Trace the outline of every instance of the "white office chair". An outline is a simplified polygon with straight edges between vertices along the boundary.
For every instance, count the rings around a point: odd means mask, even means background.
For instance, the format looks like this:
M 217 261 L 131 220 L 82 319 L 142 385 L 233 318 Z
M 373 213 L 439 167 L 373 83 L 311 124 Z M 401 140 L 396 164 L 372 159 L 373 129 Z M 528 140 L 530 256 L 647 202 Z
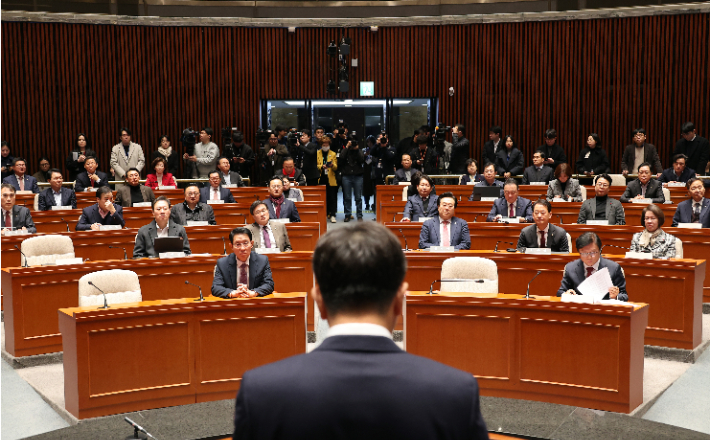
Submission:
M 583 201 L 585 201 L 587 198 L 587 190 L 585 186 L 581 185 L 580 185 L 582 200 Z
M 80 278 L 78 291 L 80 307 L 93 306 L 102 306 L 105 302 L 102 294 L 96 287 L 100 288 L 106 295 L 106 300 L 109 305 L 113 304 L 139 302 L 142 301 L 142 296 L 138 277 L 135 272 L 126 270 L 113 269 L 90 273 Z M 93 282 L 97 287 L 89 285 L 89 281 Z
M 498 277 L 497 266 L 495 262 L 489 259 L 477 257 L 454 257 L 444 261 L 442 265 L 441 278 L 448 279 L 484 280 L 482 282 L 441 282 L 440 292 L 466 292 L 471 293 L 496 295 L 498 292 Z
M 73 243 L 70 237 L 59 235 L 46 235 L 44 236 L 32 237 L 24 240 L 21 245 L 21 265 L 38 266 L 38 265 L 54 263 L 57 259 L 75 258 Z
M 676 249 L 676 254 L 675 258 L 683 258 L 683 244 L 681 240 L 676 237 L 675 245 Z
M 402 201 L 407 201 L 408 199 L 408 195 L 407 197 L 409 187 L 408 185 L 404 185 L 403 187 L 402 185 Z
M 573 244 L 571 238 L 570 234 L 568 233 L 566 233 L 566 235 L 568 243 L 568 253 L 571 253 L 572 251 Z
M 662 191 L 666 202 L 670 202 L 671 200 L 671 194 L 669 189 L 664 187 L 663 189 L 662 187 Z
M 33 202 L 33 210 L 35 211 L 39 211 L 38 201 L 39 197 L 39 193 L 38 193 L 34 195 Z
M 626 177 L 622 174 L 610 174 L 611 179 L 612 177 L 612 183 L 611 181 L 610 186 L 627 186 L 626 179 Z

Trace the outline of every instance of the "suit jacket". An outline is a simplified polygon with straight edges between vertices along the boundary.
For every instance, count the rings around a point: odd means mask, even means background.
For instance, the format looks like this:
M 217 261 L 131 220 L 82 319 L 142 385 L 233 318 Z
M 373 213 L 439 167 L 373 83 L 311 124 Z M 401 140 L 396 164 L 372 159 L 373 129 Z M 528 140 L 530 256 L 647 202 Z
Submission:
M 696 172 L 692 169 L 686 167 L 681 174 L 680 177 L 675 174 L 673 167 L 664 170 L 660 177 L 656 180 L 662 183 L 671 182 L 687 182 L 690 178 L 695 176 Z
M 433 246 L 441 246 L 440 228 L 441 222 L 438 215 L 423 223 L 420 234 L 419 245 L 419 249 L 427 249 Z M 453 216 L 450 220 L 451 222 L 450 245 L 455 247 L 458 250 L 469 250 L 471 245 L 470 233 L 466 221 Z
M 513 175 L 518 175 L 522 173 L 524 169 L 524 159 L 523 154 L 519 149 L 515 148 L 511 149 L 510 154 L 510 159 L 507 158 L 508 152 L 507 148 L 498 149 L 496 160 L 496 170 L 499 175 L 503 175 L 504 173 L 509 172 Z
M 544 182 L 548 184 L 551 181 L 555 179 L 554 174 L 554 170 L 549 167 L 542 166 L 539 171 L 534 165 L 525 169 L 522 180 L 522 184 L 525 185 L 529 184 L 532 182 Z
M 33 222 L 29 209 L 23 206 L 14 205 L 11 212 L 13 229 L 17 230 L 25 227 L 28 232 L 33 234 L 37 232 L 35 225 Z M 2 224 L 2 228 L 9 227 L 5 223 L 5 217 L 0 214 Z
M 665 201 L 665 197 L 662 190 L 662 183 L 652 178 L 647 185 L 646 194 L 646 198 L 652 199 L 652 202 L 658 204 L 663 204 Z M 635 179 L 627 185 L 625 192 L 620 198 L 621 202 L 625 203 L 629 202 L 638 195 L 642 194 L 641 184 L 639 179 Z
M 495 186 L 499 187 L 500 189 L 499 197 L 503 198 L 504 194 L 504 183 L 500 181 L 496 180 L 494 180 L 493 184 L 489 185 L 487 181 L 484 179 L 474 185 L 474 187 Z M 469 197 L 468 201 L 473 201 L 474 197 L 475 189 L 474 189 Z
M 301 186 L 306 186 L 306 177 L 300 169 L 296 168 L 295 167 L 294 180 L 294 181 L 299 183 L 298 184 Z M 283 169 L 277 171 L 275 175 L 280 177 L 283 179 L 284 175 L 283 173 Z
M 652 144 L 644 143 L 644 162 L 651 164 L 653 173 L 662 173 L 663 170 L 656 147 Z M 636 146 L 633 142 L 631 145 L 627 145 L 623 154 L 621 164 L 622 171 L 629 171 L 632 175 L 638 171 L 636 170 L 630 170 L 629 167 L 633 167 L 635 160 L 635 150 Z
M 452 146 L 449 167 L 450 174 L 461 174 L 466 173 L 466 166 L 465 162 L 470 155 L 470 145 L 469 140 L 464 137 L 459 137 L 457 141 L 452 144 Z
M 582 202 L 582 194 L 580 185 L 577 179 L 569 178 L 563 194 L 562 187 L 558 179 L 553 180 L 549 183 L 547 195 L 547 200 L 553 200 L 556 195 L 567 196 L 567 199 L 573 202 Z
M 220 185 L 220 200 L 224 200 L 226 204 L 227 203 L 236 203 L 231 192 L 229 188 L 225 188 Z M 208 185 L 200 189 L 200 203 L 207 203 L 207 201 L 211 199 L 211 187 L 208 183 Z
M 436 174 L 438 170 L 438 155 L 436 149 L 432 147 L 427 147 L 426 154 L 424 158 L 423 165 L 421 166 L 417 164 L 417 161 L 421 159 L 422 155 L 421 150 L 417 147 L 411 151 L 411 157 L 413 162 L 412 167 L 419 170 L 425 174 L 429 175 L 432 174 Z
M 609 225 L 625 225 L 625 213 L 623 207 L 619 201 L 610 197 L 607 200 L 606 217 Z M 594 220 L 596 212 L 596 198 L 591 198 L 584 201 L 581 207 L 577 222 L 579 224 L 586 224 L 586 220 Z
M 572 289 L 579 294 L 577 287 L 585 280 L 586 276 L 583 262 L 580 258 L 567 264 L 564 270 L 562 282 L 557 294 L 559 298 L 566 290 Z M 621 301 L 628 301 L 628 295 L 626 289 L 626 283 L 623 270 L 619 264 L 611 260 L 600 257 L 598 269 L 608 268 L 613 285 L 619 288 L 619 292 L 617 299 Z M 603 299 L 609 299 L 608 293 Z
M 291 251 L 292 249 L 286 228 L 284 224 L 279 222 L 269 222 L 268 226 L 269 226 L 274 237 L 277 246 L 281 252 Z M 251 231 L 254 242 L 254 247 L 258 248 L 263 246 L 263 238 L 260 226 L 255 222 L 246 227 Z
M 569 253 L 570 249 L 565 230 L 557 226 L 550 223 L 546 237 L 546 248 L 550 248 L 552 252 L 564 252 Z M 517 246 L 518 249 L 527 248 L 538 248 L 538 241 L 539 235 L 537 225 L 533 224 L 524 228 L 520 234 Z
M 40 193 L 38 199 L 38 209 L 41 211 L 47 211 L 52 209 L 51 207 L 56 205 L 52 188 L 50 187 Z M 75 192 L 68 188 L 62 187 L 60 188 L 61 200 L 61 206 L 71 206 L 73 210 L 77 208 Z
M 78 174 L 75 181 L 75 191 L 80 192 L 92 187 L 92 182 L 88 175 L 89 174 L 85 171 Z M 97 170 L 95 174 L 99 176 L 100 180 L 96 183 L 94 187 L 109 186 L 107 174 Z
M 124 207 L 132 207 L 132 203 L 129 185 L 122 185 L 117 188 L 116 193 L 117 193 L 115 203 L 120 204 Z M 152 202 L 155 200 L 155 196 L 153 190 L 145 185 L 139 184 L 140 190 L 143 197 L 143 202 Z
M 302 170 L 307 179 L 317 179 L 320 175 L 320 171 L 319 164 L 317 160 L 317 151 L 320 149 L 317 142 L 308 142 L 307 144 L 297 146 L 298 150 L 302 153 L 303 161 Z
M 593 150 L 586 145 L 581 151 L 578 159 L 576 163 L 577 172 L 581 174 L 588 172 L 592 172 L 596 175 L 610 172 L 609 160 L 605 151 L 597 146 Z
M 102 218 L 99 212 L 98 204 L 95 204 L 83 209 L 82 213 L 76 226 L 76 231 L 84 231 L 91 230 L 91 224 L 98 223 L 104 225 L 121 225 L 121 227 L 125 227 L 125 222 L 122 213 L 122 207 L 119 205 L 114 203 L 115 213 L 112 215 L 108 215 L 104 218 Z
M 407 179 L 404 168 L 400 168 L 395 171 L 394 175 L 394 179 L 393 183 L 396 185 L 400 183 L 401 182 L 411 182 L 411 177 L 418 171 L 414 168 L 410 168 L 410 178 L 408 179 Z
M 468 183 L 472 181 L 470 175 L 468 174 L 463 174 L 459 179 L 459 185 L 467 185 Z M 480 182 L 484 180 L 484 177 L 480 174 L 477 173 L 474 177 L 473 180 L 475 183 Z
M 155 219 L 148 224 L 140 228 L 136 237 L 133 253 L 133 258 L 154 257 L 159 257 L 155 251 L 154 246 L 154 242 L 157 237 L 157 227 Z M 172 221 L 169 221 L 168 230 L 168 236 L 173 237 L 182 237 L 183 241 L 183 252 L 188 255 L 191 254 L 188 238 L 184 227 Z
M 676 227 L 680 223 L 691 223 L 692 217 L 692 208 L 693 200 L 689 199 L 679 203 L 673 218 L 672 227 Z M 706 198 L 703 198 L 701 207 L 700 222 L 703 228 L 710 228 L 710 199 Z
M 438 215 L 438 209 L 437 204 L 438 196 L 434 194 L 430 194 L 428 206 L 426 212 L 424 212 L 423 201 L 419 194 L 416 194 L 409 197 L 405 206 L 403 218 L 408 218 L 413 221 L 418 221 L 420 217 L 433 217 Z
M 26 174 L 23 177 L 25 191 L 31 191 L 34 193 L 39 193 L 40 191 L 35 178 Z M 13 173 L 3 179 L 3 183 L 7 183 L 15 187 L 16 191 L 20 191 L 20 187 L 16 175 Z
M 515 217 L 523 217 L 528 222 L 533 222 L 532 211 L 532 202 L 526 198 L 518 197 L 515 203 Z M 497 215 L 501 215 L 503 217 L 508 217 L 509 213 L 508 203 L 505 198 L 500 198 L 494 202 L 493 206 L 487 217 L 487 222 L 494 222 Z
M 640 240 L 643 232 L 634 233 L 630 247 L 630 252 L 651 253 L 654 258 L 676 258 L 676 237 L 661 230 L 659 234 L 656 238 L 653 243 L 646 246 L 641 245 Z
M 561 146 L 556 143 L 549 147 L 546 143 L 537 148 L 535 151 L 541 151 L 545 153 L 546 157 L 554 160 L 554 163 L 544 165 L 554 170 L 560 164 L 568 162 L 567 156 Z
M 207 221 L 209 225 L 217 225 L 215 218 L 213 208 L 207 204 L 198 202 L 194 210 L 194 214 L 190 220 L 195 221 Z M 175 204 L 171 209 L 170 220 L 175 222 L 183 226 L 187 226 L 187 204 L 184 202 Z
M 277 217 L 276 215 L 274 206 L 270 198 L 268 198 L 263 200 L 267 207 L 269 211 L 269 215 L 271 219 L 282 218 L 288 218 L 290 222 L 301 222 L 295 203 L 291 200 L 285 199 L 281 206 L 280 217 Z
M 497 151 L 495 151 L 495 144 L 492 140 L 488 140 L 484 145 L 483 150 L 483 154 L 482 159 L 479 165 L 482 169 L 488 163 L 496 164 Z M 502 137 L 498 143 L 498 150 L 505 149 L 505 142 Z
M 472 375 L 428 359 L 404 352 L 390 339 L 380 336 L 357 336 L 344 335 L 328 337 L 310 353 L 292 357 L 244 373 L 236 402 L 234 439 L 268 439 L 285 438 L 296 440 L 349 438 L 358 439 L 417 440 L 422 439 L 488 439 L 487 427 L 481 416 L 477 381 Z
M 686 167 L 696 170 L 699 174 L 704 175 L 707 164 L 710 159 L 710 144 L 708 139 L 698 136 L 697 135 L 691 143 L 682 138 L 677 143 L 673 154 L 683 154 L 687 156 Z
M 238 188 L 239 187 L 243 187 L 245 186 L 242 180 L 242 178 L 240 174 L 234 171 L 230 171 L 229 174 L 230 180 L 230 184 L 236 184 Z M 220 177 L 221 183 L 222 185 L 226 184 L 226 182 L 222 173 L 220 171 Z
M 264 255 L 260 255 L 252 251 L 249 257 L 249 264 L 248 289 L 256 291 L 259 296 L 265 296 L 273 293 L 274 287 L 274 283 L 268 258 Z M 230 293 L 237 289 L 237 270 L 236 257 L 233 253 L 225 257 L 220 258 L 216 264 L 211 292 L 213 296 L 228 298 Z
M 81 151 L 78 146 L 77 145 L 67 157 L 65 161 L 65 165 L 67 170 L 67 174 L 68 180 L 75 180 L 77 175 L 84 171 L 84 166 L 85 162 L 80 162 L 74 159 L 73 153 L 76 152 L 80 155 L 82 155 Z M 86 157 L 92 156 L 92 157 L 96 158 L 98 164 L 98 157 L 96 152 L 90 148 L 86 147 L 83 155 Z
M 122 143 L 118 143 L 112 147 L 110 162 L 110 164 L 115 173 L 115 178 L 118 180 L 123 180 L 128 169 L 135 166 L 141 172 L 145 166 L 145 159 L 142 147 L 138 144 L 130 142 L 129 147 L 129 152 L 128 157 L 126 157 L 125 150 Z

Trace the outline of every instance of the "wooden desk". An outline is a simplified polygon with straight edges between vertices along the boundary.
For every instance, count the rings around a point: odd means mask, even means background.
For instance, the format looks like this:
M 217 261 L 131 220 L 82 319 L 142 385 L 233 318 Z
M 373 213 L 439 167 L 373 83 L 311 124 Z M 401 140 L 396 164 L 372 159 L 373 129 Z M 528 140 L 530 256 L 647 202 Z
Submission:
M 629 413 L 643 402 L 644 335 L 649 311 L 648 305 L 639 304 L 635 307 L 572 304 L 559 302 L 558 298 L 523 300 L 520 295 L 499 295 L 493 298 L 477 298 L 472 296 L 434 295 L 411 293 L 405 297 L 405 349 L 410 353 L 427 357 L 471 373 L 477 377 L 482 395 L 539 401 L 611 411 Z
M 154 301 L 116 305 L 106 310 L 91 308 L 62 309 L 58 311 L 59 325 L 63 340 L 65 408 L 79 419 L 157 408 L 235 398 L 244 371 L 294 355 L 306 353 L 305 293 L 284 293 L 261 298 L 227 300 L 212 297 L 201 303 L 192 300 Z

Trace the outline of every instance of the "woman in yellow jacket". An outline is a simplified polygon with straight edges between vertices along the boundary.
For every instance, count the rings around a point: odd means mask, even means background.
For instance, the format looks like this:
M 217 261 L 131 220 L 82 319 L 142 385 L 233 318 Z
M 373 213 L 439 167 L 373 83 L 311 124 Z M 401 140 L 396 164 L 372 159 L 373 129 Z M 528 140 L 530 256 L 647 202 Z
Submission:
M 330 145 L 332 141 L 330 137 L 324 135 L 318 141 L 320 148 L 317 152 L 317 163 L 321 173 L 319 180 L 319 185 L 326 185 L 326 208 L 327 216 L 333 224 L 336 222 L 337 203 L 337 197 L 338 189 L 336 176 L 337 164 L 337 158 L 336 153 L 330 150 Z

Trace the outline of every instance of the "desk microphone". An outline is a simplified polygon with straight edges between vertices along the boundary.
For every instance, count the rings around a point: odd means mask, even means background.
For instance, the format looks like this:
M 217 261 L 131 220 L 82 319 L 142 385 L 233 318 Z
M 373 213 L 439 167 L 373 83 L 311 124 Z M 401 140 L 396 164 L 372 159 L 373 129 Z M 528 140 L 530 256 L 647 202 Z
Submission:
M 115 249 L 122 249 L 124 254 L 124 260 L 127 260 L 127 253 L 125 248 L 117 246 L 113 246 L 109 245 L 108 248 Z
M 247 218 L 245 214 L 238 213 L 234 213 L 234 215 L 239 215 L 243 217 L 244 219 L 244 225 L 247 225 Z
M 536 274 L 530 281 L 528 284 L 526 294 L 524 298 L 525 299 L 536 298 L 530 296 L 529 293 L 530 286 L 532 282 L 536 277 L 542 273 L 542 272 L 540 269 Z
M 603 245 L 600 250 L 600 255 L 601 255 L 604 248 L 607 247 L 613 247 L 628 250 L 626 251 L 630 251 L 630 249 L 625 247 L 624 247 L 608 244 L 604 245 Z
M 17 245 L 14 245 L 14 248 L 18 250 L 22 255 L 24 258 L 24 264 L 21 266 L 24 267 L 29 267 L 28 260 L 26 256 Z
M 404 251 L 409 251 L 407 241 L 406 235 L 404 234 L 402 229 L 400 227 L 399 231 L 403 239 L 404 239 L 405 247 Z
M 564 224 L 562 219 L 561 215 L 557 215 L 557 216 L 559 220 L 559 224 Z
M 222 237 L 223 245 L 223 254 L 226 255 L 227 255 L 226 248 L 226 244 L 225 239 L 226 238 Z
M 157 440 L 154 436 L 147 432 L 144 428 L 137 424 L 127 417 L 124 417 L 124 420 L 131 425 L 134 429 L 134 438 L 138 439 L 138 432 L 141 432 L 145 434 L 150 438 Z
M 91 281 L 87 281 L 89 282 L 87 283 L 96 289 L 103 294 L 104 301 L 104 305 L 103 307 L 99 307 L 99 309 L 105 309 L 109 308 L 106 298 L 106 294 Z
M 62 217 L 61 219 L 60 217 L 61 221 L 65 222 L 67 230 L 67 232 L 71 232 L 69 227 L 69 223 Z
M 198 287 L 200 296 L 199 299 L 195 299 L 194 301 L 196 302 L 200 302 L 205 300 L 204 299 L 201 288 L 200 286 L 189 282 L 189 281 L 186 280 L 185 283 L 187 285 L 191 285 L 197 287 Z
M 467 282 L 484 283 L 484 279 L 439 279 L 433 281 L 430 286 L 430 290 L 427 294 L 434 294 L 433 289 L 433 285 L 438 282 L 442 283 L 445 282 Z
M 501 243 L 509 244 L 513 246 L 515 246 L 515 244 L 513 242 L 497 241 L 495 247 L 494 252 L 498 252 L 498 245 Z M 517 250 L 515 249 L 510 248 L 506 250 L 510 252 L 514 252 Z

